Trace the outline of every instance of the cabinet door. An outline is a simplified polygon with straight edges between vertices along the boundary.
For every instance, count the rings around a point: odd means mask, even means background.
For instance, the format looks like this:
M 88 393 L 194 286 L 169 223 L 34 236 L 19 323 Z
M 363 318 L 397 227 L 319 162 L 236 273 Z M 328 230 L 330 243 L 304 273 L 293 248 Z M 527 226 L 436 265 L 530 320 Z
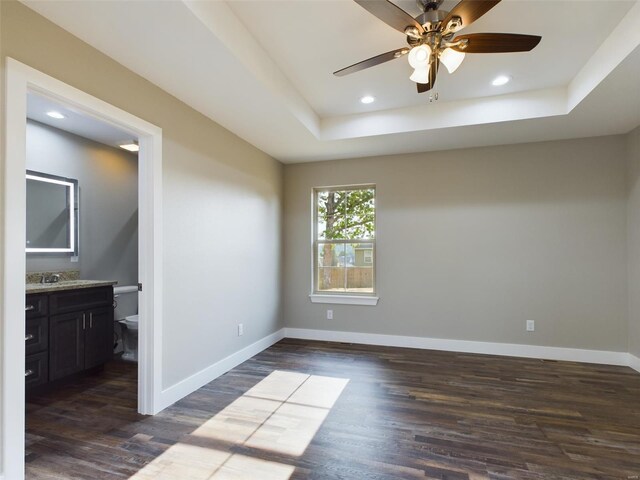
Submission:
M 103 308 L 93 309 L 86 312 L 85 349 L 85 368 L 88 369 L 105 363 L 112 358 L 113 350 L 113 324 L 114 320 L 112 307 L 105 307 Z
M 73 313 L 51 316 L 49 324 L 49 379 L 54 380 L 83 370 L 84 366 L 84 332 L 83 311 Z

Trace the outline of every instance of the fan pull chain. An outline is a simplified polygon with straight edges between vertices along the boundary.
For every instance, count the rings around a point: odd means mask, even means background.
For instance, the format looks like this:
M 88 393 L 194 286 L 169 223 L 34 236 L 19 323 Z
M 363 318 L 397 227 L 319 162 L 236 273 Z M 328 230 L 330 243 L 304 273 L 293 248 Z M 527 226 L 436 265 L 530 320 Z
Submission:
M 432 103 L 433 103 L 435 99 L 435 101 L 438 101 L 438 92 L 435 92 L 435 95 L 434 93 L 430 93 L 429 98 L 429 102 Z

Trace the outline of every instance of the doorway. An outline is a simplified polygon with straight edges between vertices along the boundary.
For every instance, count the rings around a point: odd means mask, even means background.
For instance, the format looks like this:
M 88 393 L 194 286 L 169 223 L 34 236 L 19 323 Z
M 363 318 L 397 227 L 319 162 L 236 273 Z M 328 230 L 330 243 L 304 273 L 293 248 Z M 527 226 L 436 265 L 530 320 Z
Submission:
M 161 185 L 162 175 L 162 132 L 160 128 L 17 61 L 7 58 L 6 71 L 5 144 L 5 161 L 3 166 L 4 188 L 4 230 L 2 307 L 1 314 L 2 328 L 2 403 L 1 420 L 3 472 L 6 478 L 22 478 L 24 473 L 25 417 L 25 303 L 26 185 L 25 181 L 26 157 L 27 98 L 29 94 L 34 94 L 125 132 L 139 141 L 138 210 L 139 233 L 138 240 L 138 276 L 141 288 L 139 302 L 138 413 L 154 414 L 161 410 L 161 358 L 162 224 Z

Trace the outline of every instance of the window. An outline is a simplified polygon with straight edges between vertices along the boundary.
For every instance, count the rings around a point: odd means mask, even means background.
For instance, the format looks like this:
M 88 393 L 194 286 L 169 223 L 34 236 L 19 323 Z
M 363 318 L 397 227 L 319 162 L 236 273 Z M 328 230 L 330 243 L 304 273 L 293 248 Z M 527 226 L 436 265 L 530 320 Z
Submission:
M 314 279 L 313 294 L 374 296 L 375 292 L 375 186 L 367 186 L 320 188 L 314 190 Z

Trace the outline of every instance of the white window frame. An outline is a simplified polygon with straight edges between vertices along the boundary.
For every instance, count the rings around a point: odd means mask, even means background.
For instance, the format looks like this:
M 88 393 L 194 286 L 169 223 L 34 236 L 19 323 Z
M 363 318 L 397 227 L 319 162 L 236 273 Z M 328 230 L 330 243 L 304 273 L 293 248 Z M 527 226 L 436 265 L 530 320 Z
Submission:
M 375 306 L 379 299 L 377 292 L 376 254 L 377 248 L 376 242 L 378 237 L 377 226 L 377 193 L 375 184 L 361 184 L 357 185 L 351 185 L 324 187 L 314 187 L 312 193 L 312 272 L 310 300 L 314 303 L 322 303 Z M 336 191 L 363 190 L 374 189 L 375 208 L 374 213 L 374 224 L 376 228 L 374 237 L 370 239 L 343 239 L 326 241 L 318 239 L 318 196 L 319 192 Z M 350 244 L 358 242 L 372 244 L 372 272 L 373 292 L 330 292 L 317 289 L 318 269 L 318 248 L 320 244 L 328 243 L 339 244 Z

